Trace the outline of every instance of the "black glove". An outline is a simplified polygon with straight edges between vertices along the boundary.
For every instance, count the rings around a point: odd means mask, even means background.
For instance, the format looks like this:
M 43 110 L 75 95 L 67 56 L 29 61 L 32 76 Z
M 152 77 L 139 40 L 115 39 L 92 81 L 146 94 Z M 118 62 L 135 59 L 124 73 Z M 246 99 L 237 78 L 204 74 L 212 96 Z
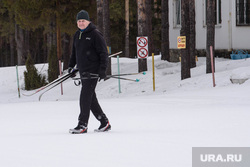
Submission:
M 68 73 L 73 75 L 71 75 L 72 78 L 76 76 L 76 74 L 77 70 L 71 67 L 68 68 Z
M 106 78 L 106 70 L 104 69 L 100 69 L 99 72 L 99 81 L 101 81 L 101 80 Z

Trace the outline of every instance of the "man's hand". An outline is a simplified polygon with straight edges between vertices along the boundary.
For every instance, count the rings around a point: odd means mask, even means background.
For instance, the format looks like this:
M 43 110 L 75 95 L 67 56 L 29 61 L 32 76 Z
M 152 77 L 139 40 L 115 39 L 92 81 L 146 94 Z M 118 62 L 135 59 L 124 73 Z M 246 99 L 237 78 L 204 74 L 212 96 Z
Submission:
M 99 74 L 99 81 L 101 81 L 101 80 L 106 78 L 106 70 L 102 69 L 104 70 L 100 69 Z
M 76 76 L 76 74 L 77 70 L 71 67 L 68 68 L 68 73 L 73 75 L 71 75 L 72 78 Z

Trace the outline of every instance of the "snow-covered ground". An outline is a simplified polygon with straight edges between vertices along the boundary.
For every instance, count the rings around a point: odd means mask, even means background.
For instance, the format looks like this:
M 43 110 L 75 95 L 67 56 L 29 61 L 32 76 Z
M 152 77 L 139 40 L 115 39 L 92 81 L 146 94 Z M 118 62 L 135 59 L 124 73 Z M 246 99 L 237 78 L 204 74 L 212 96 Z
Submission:
M 234 60 L 216 58 L 216 71 L 215 75 L 216 87 L 213 87 L 211 74 L 206 74 L 205 63 L 205 58 L 199 58 L 196 68 L 191 70 L 192 78 L 181 80 L 181 70 L 180 63 L 171 63 L 160 60 L 160 56 L 155 56 L 156 91 L 153 92 L 151 58 L 148 58 L 148 71 L 146 75 L 129 76 L 128 78 L 140 79 L 140 83 L 121 80 L 121 93 L 118 92 L 118 80 L 110 79 L 99 83 L 96 90 L 101 106 L 109 118 L 113 129 L 106 133 L 95 133 L 94 129 L 100 125 L 91 114 L 88 134 L 74 135 L 68 133 L 68 129 L 76 126 L 79 109 L 78 102 L 80 87 L 76 87 L 70 79 L 63 84 L 64 95 L 61 95 L 60 86 L 46 93 L 39 103 L 38 98 L 39 94 L 27 98 L 21 94 L 21 99 L 18 98 L 15 67 L 0 68 L 0 158 L 0 167 L 69 167 L 76 166 L 99 167 L 163 167 L 167 166 L 174 167 L 192 167 L 192 147 L 248 147 L 250 143 L 250 135 L 249 131 L 250 123 L 250 79 L 243 84 L 232 84 L 230 79 L 246 79 L 250 78 L 250 59 Z M 121 73 L 137 72 L 137 59 L 120 58 Z M 19 67 L 20 87 L 24 87 L 23 71 L 26 67 Z M 115 57 L 112 61 L 112 70 L 114 74 L 118 71 Z M 46 73 L 47 66 L 40 63 L 37 67 L 42 73 Z M 34 92 L 21 89 L 21 93 L 28 94 Z

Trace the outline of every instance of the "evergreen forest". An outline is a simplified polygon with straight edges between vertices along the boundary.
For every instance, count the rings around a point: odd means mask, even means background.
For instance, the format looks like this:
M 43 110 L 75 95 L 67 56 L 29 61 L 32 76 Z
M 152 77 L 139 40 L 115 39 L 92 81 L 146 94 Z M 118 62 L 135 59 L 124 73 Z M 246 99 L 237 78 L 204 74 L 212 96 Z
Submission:
M 111 53 L 125 50 L 125 2 L 129 3 L 129 53 L 120 55 L 132 58 L 136 58 L 136 38 L 138 35 L 138 25 L 137 0 L 52 0 L 0 0 L 0 67 L 19 65 L 24 65 L 29 54 L 35 63 L 47 63 L 49 60 L 49 55 L 55 47 L 57 51 L 54 55 L 54 59 L 61 60 L 64 64 L 64 68 L 66 70 L 71 52 L 72 39 L 73 35 L 77 29 L 76 22 L 76 14 L 83 9 L 89 12 L 91 22 L 95 24 L 102 33 L 107 18 L 109 22 L 108 28 L 110 32 L 106 38 L 110 41 L 106 43 L 111 47 Z M 152 52 L 159 53 L 161 45 L 161 20 L 160 16 L 161 10 L 161 0 L 147 0 L 147 8 L 146 17 L 152 20 L 146 25 L 152 29 L 150 29 L 152 46 L 150 48 Z M 109 5 L 107 10 L 102 9 L 106 6 Z M 102 26 L 98 19 L 103 21 Z M 100 4 L 101 5 L 101 15 L 100 12 Z

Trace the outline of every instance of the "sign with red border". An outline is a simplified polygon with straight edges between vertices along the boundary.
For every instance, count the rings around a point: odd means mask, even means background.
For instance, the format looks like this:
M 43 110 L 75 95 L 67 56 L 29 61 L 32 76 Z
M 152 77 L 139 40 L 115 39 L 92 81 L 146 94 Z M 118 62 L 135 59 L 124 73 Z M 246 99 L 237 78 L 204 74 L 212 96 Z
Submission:
M 147 58 L 148 56 L 148 37 L 144 36 L 140 37 L 137 37 L 137 57 L 140 58 Z
M 148 56 L 148 50 L 144 48 L 141 48 L 139 49 L 137 54 L 138 54 L 140 58 L 147 58 Z
M 137 45 L 140 47 L 146 47 L 148 43 L 147 37 L 139 37 L 137 40 Z

